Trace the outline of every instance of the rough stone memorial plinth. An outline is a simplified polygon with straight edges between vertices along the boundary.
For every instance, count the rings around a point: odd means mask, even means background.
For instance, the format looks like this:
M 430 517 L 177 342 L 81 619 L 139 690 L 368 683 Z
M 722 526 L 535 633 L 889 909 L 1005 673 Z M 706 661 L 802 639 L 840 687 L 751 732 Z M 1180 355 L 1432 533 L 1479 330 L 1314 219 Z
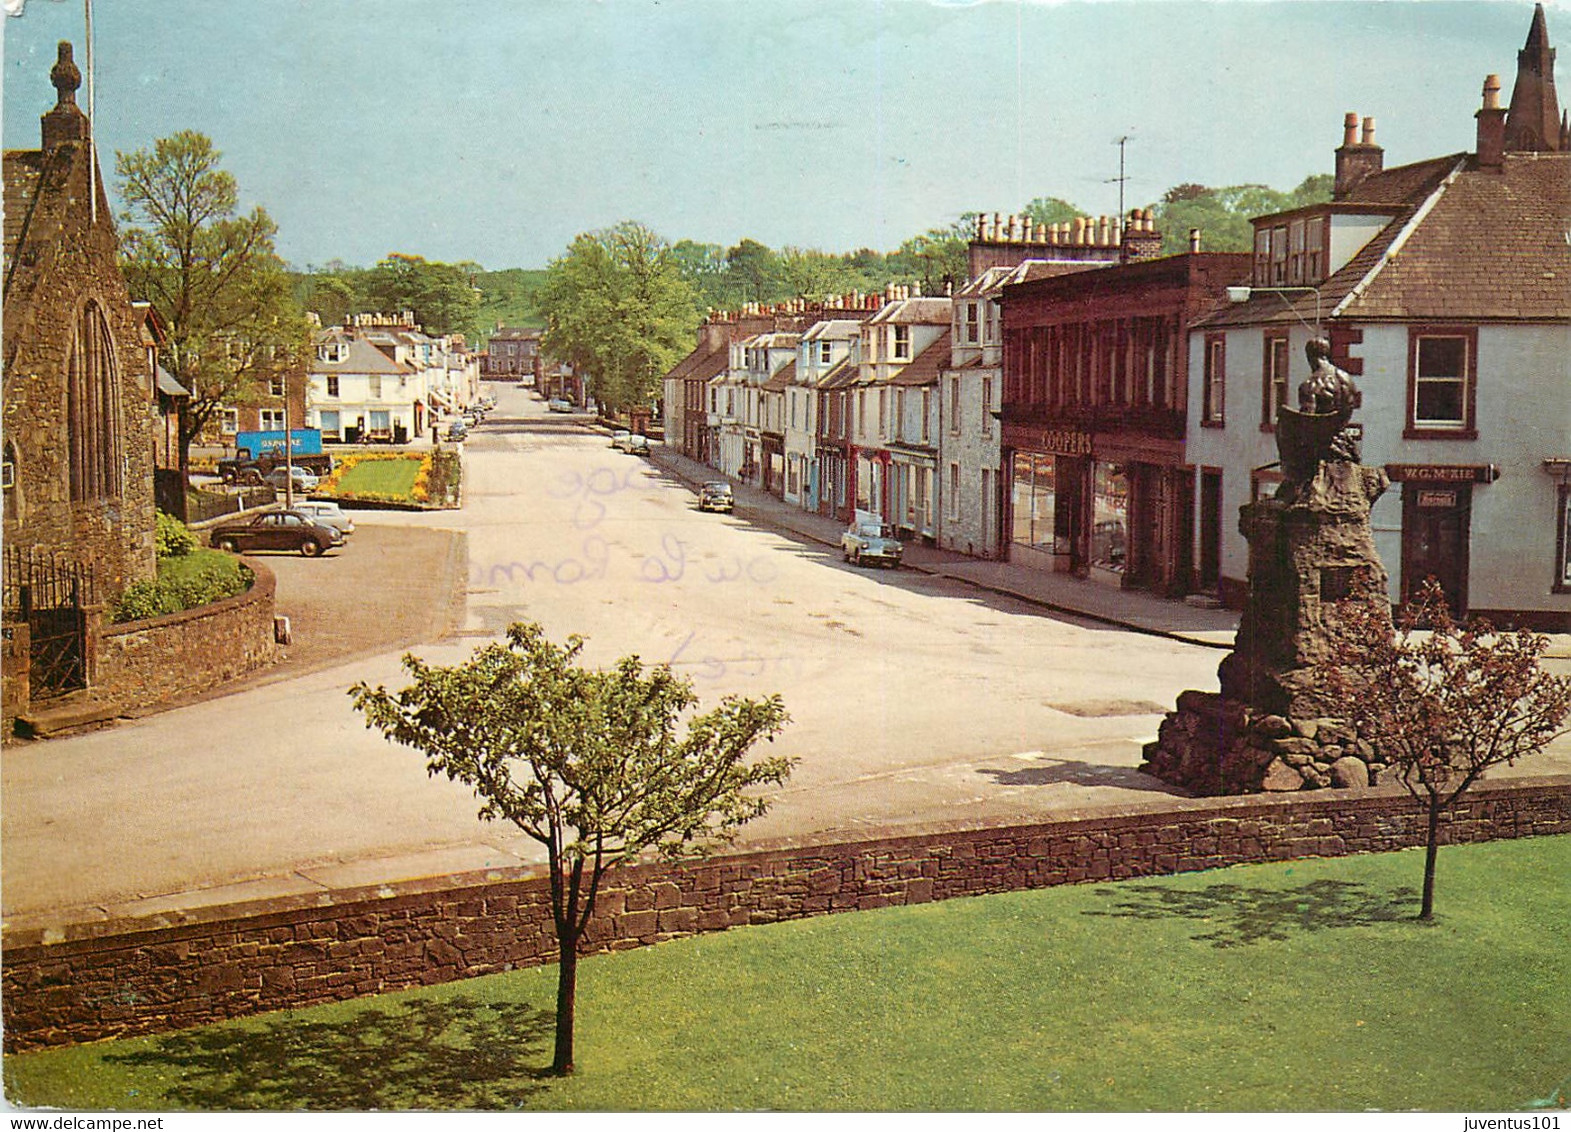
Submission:
M 1283 480 L 1275 496 L 1240 508 L 1240 530 L 1249 544 L 1248 592 L 1233 650 L 1219 665 L 1220 693 L 1185 691 L 1161 725 L 1158 740 L 1146 745 L 1144 771 L 1203 795 L 1370 785 L 1383 771 L 1372 745 L 1339 720 L 1338 711 L 1316 679 L 1315 669 L 1333 660 L 1336 603 L 1367 593 L 1385 594 L 1388 578 L 1375 550 L 1369 520 L 1370 507 L 1389 486 L 1384 471 L 1359 464 L 1358 436 L 1348 423 L 1360 397 L 1347 374 L 1330 364 L 1328 343 L 1317 338 L 1306 348 L 1313 372 L 1299 389 L 1299 410 L 1283 406 L 1276 426 Z

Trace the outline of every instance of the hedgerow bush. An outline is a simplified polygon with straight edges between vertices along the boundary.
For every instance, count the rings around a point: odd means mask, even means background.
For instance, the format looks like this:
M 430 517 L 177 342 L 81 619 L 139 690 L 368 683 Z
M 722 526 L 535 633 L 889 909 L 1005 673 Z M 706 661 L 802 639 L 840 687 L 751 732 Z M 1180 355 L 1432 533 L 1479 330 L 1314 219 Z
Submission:
M 253 583 L 252 572 L 231 555 L 196 549 L 183 554 L 159 559 L 157 580 L 134 583 L 124 591 L 114 609 L 113 621 L 117 623 L 154 617 L 195 608 L 244 593 Z
M 155 532 L 156 554 L 159 559 L 185 556 L 198 546 L 198 539 L 182 521 L 161 511 L 156 513 L 156 528 Z

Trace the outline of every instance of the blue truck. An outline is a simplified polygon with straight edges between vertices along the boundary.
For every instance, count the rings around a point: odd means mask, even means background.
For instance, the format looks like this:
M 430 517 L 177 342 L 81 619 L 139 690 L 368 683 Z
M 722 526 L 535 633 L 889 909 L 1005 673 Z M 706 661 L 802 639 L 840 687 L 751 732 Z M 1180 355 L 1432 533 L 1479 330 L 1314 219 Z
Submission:
M 270 470 L 285 463 L 286 433 L 282 430 L 240 431 L 235 438 L 236 455 L 219 460 L 217 467 L 218 474 L 225 483 L 260 483 Z M 291 429 L 288 439 L 290 462 L 319 476 L 325 476 L 333 469 L 333 458 L 323 451 L 320 429 L 312 428 Z

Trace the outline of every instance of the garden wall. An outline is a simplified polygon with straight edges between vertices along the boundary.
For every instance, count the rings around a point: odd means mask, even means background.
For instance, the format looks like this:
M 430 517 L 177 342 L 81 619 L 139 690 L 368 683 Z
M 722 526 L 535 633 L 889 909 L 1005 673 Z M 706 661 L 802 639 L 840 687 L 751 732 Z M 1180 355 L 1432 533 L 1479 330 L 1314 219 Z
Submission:
M 276 579 L 270 568 L 253 558 L 243 559 L 255 577 L 247 592 L 198 608 L 147 619 L 102 626 L 92 687 L 103 697 L 130 706 L 140 706 L 202 692 L 272 663 L 276 657 L 274 623 Z
M 546 884 L 540 877 L 516 870 L 194 910 L 176 924 L 157 918 L 12 932 L 4 938 L 3 999 L 6 1049 L 16 1050 L 186 1027 L 278 1008 L 302 1006 L 549 962 L 555 958 Z M 1422 844 L 1424 822 L 1416 804 L 1396 789 L 1168 801 L 1023 826 L 947 831 L 860 842 L 803 845 L 717 857 L 682 867 L 646 864 L 616 872 L 602 895 L 589 943 L 598 950 L 631 948 L 689 934 L 815 915 L 1073 883 L 1165 874 L 1243 863 L 1391 850 Z M 1479 786 L 1445 825 L 1449 843 L 1571 832 L 1571 775 Z

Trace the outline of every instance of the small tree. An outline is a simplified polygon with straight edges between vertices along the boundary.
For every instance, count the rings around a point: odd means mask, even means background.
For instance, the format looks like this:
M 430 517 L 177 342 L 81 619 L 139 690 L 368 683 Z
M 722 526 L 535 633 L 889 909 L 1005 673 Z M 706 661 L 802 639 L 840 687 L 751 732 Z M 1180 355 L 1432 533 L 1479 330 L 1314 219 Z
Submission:
M 125 205 L 120 235 L 122 267 L 132 297 L 149 302 L 168 326 L 168 339 L 161 348 L 161 361 L 191 394 L 181 406 L 178 429 L 179 467 L 188 473 L 190 447 L 225 408 L 257 401 L 273 381 L 301 371 L 310 340 L 310 327 L 292 295 L 289 280 L 273 244 L 277 226 L 261 207 L 239 215 L 239 191 L 235 178 L 220 167 L 220 154 L 208 137 L 190 130 L 157 140 L 152 149 L 116 154 L 119 195 Z
M 1439 585 L 1429 578 L 1416 599 L 1399 612 L 1394 633 L 1383 594 L 1350 600 L 1338 606 L 1338 646 L 1318 674 L 1333 698 L 1346 704 L 1347 720 L 1377 748 L 1379 754 L 1427 814 L 1427 848 L 1420 920 L 1432 920 L 1439 820 L 1486 771 L 1536 752 L 1564 732 L 1563 723 L 1571 708 L 1571 677 L 1550 675 L 1539 665 L 1548 638 L 1527 631 L 1497 632 L 1481 619 L 1460 625 L 1452 618 Z
M 743 757 L 758 739 L 772 739 L 789 720 L 778 695 L 756 700 L 728 696 L 718 708 L 688 720 L 685 735 L 677 737 L 678 718 L 698 704 L 690 683 L 663 665 L 646 672 L 636 656 L 623 658 L 610 670 L 588 669 L 577 663 L 583 640 L 573 635 L 563 647 L 549 642 L 537 624 L 513 624 L 505 642 L 481 646 L 463 665 L 434 667 L 409 654 L 402 661 L 415 683 L 397 693 L 357 683 L 349 692 L 370 727 L 426 753 L 428 772 L 469 784 L 481 800 L 480 818 L 509 820 L 547 849 L 552 914 L 560 953 L 553 1073 L 572 1073 L 576 962 L 606 869 L 652 850 L 667 858 L 700 853 L 765 811 L 769 802 L 751 792 L 758 786 L 785 782 L 794 760 L 778 756 L 747 763 Z

